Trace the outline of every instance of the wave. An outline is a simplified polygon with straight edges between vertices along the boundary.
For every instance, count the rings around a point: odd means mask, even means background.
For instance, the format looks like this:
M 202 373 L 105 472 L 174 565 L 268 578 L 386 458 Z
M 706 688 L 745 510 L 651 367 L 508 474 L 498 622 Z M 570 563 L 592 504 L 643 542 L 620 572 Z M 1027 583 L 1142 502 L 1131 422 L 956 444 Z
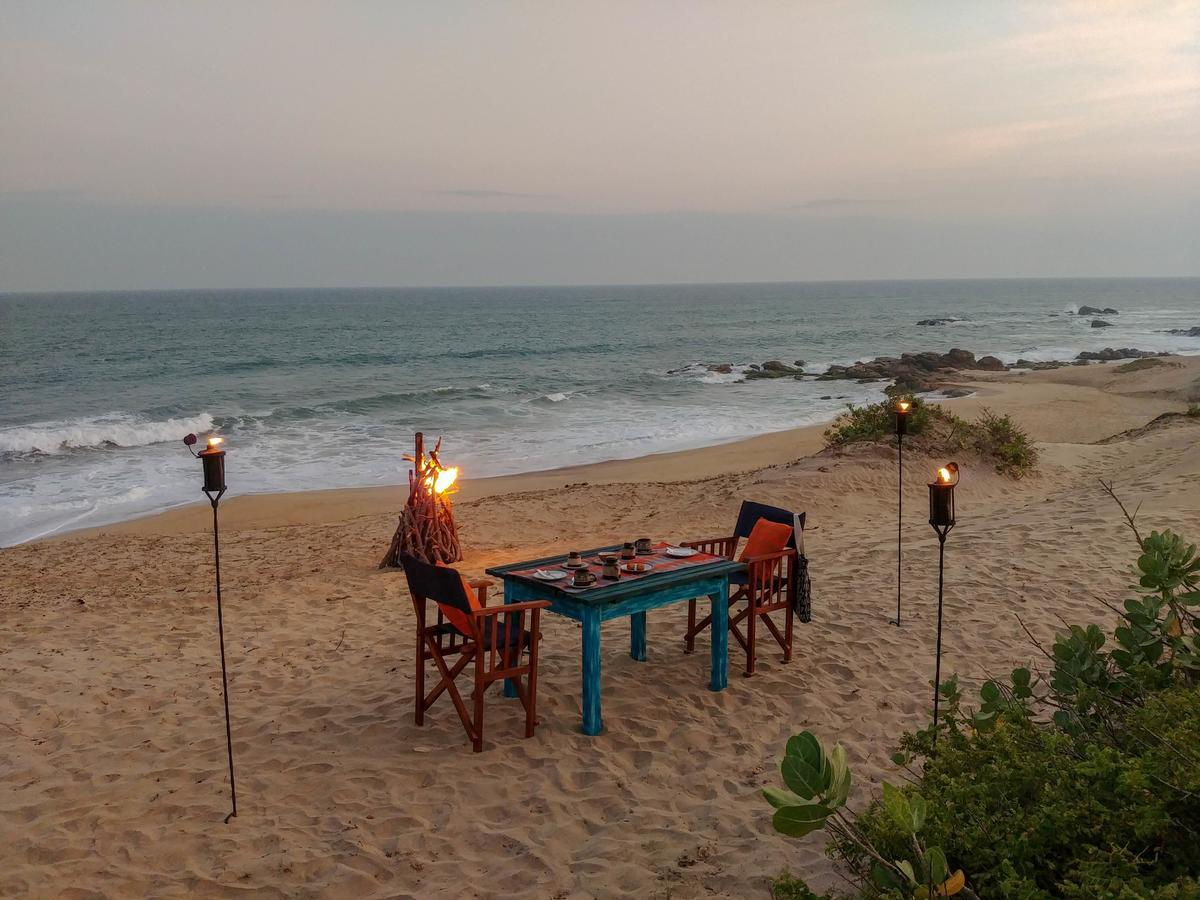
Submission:
M 19 454 L 57 454 L 66 450 L 111 447 L 135 447 L 180 440 L 186 433 L 210 431 L 215 423 L 209 412 L 190 417 L 168 419 L 161 421 L 143 421 L 122 412 L 96 417 L 87 417 L 66 421 L 32 423 L 28 425 L 0 429 L 0 452 Z

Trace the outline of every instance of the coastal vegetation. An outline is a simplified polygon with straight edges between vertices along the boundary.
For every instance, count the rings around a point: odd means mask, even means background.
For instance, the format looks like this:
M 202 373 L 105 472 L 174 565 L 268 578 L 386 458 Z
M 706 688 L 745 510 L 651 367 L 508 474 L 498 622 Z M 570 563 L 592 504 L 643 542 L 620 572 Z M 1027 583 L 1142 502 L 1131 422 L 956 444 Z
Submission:
M 997 472 L 1016 479 L 1031 474 L 1037 467 L 1038 452 L 1025 431 L 1007 415 L 997 415 L 986 409 L 977 421 L 971 422 L 953 414 L 940 405 L 929 402 L 920 397 L 908 397 L 912 405 L 908 420 L 908 443 L 920 450 L 935 454 L 974 452 L 994 466 Z M 860 406 L 852 405 L 828 427 L 824 434 L 827 448 L 841 448 L 860 443 L 887 443 L 895 439 L 895 400 L 901 396 L 893 391 L 893 397 L 875 404 Z
M 1170 530 L 1142 536 L 1132 515 L 1125 515 L 1138 547 L 1133 595 L 1112 610 L 1120 622 L 1109 634 L 1096 624 L 1072 625 L 1047 648 L 1030 637 L 1045 660 L 1045 672 L 1015 668 L 1007 678 L 985 681 L 972 708 L 954 675 L 938 685 L 942 707 L 934 750 L 934 726 L 903 735 L 893 760 L 904 778 L 900 786 L 890 784 L 857 816 L 846 807 L 851 777 L 839 746 L 829 752 L 808 732 L 789 739 L 781 769 L 786 789 L 765 788 L 777 831 L 797 837 L 822 829 L 830 836 L 827 853 L 841 862 L 859 897 L 1121 897 L 1182 898 L 1200 896 L 1200 858 L 1193 852 L 1200 832 L 1200 566 L 1196 546 Z M 774 882 L 773 895 L 784 900 L 816 897 L 799 878 L 784 872 Z

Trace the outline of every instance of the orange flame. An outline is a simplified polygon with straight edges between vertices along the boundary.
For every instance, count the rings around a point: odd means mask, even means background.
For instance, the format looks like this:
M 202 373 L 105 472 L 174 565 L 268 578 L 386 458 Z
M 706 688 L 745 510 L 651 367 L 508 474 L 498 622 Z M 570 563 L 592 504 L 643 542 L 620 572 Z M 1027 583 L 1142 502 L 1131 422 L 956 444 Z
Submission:
M 207 444 L 209 449 L 214 449 L 224 441 L 223 437 L 215 436 L 210 436 L 207 440 Z
M 432 476 L 432 489 L 435 494 L 442 494 L 448 491 L 456 481 L 458 477 L 459 471 L 459 467 L 450 467 L 450 468 L 439 470 L 435 476 Z
M 947 484 L 951 483 L 952 475 L 949 469 L 945 467 L 938 468 L 938 478 L 941 483 Z
M 903 413 L 907 413 L 909 410 L 911 405 L 909 401 L 905 400 L 902 400 L 897 403 L 897 408 L 899 412 Z

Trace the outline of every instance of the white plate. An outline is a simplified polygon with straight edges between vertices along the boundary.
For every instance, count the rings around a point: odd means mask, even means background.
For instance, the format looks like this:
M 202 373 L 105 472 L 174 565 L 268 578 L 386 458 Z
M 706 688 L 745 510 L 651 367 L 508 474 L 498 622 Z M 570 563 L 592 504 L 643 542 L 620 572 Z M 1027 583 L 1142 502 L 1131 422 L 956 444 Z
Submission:
M 565 571 L 553 570 L 538 570 L 532 573 L 532 577 L 539 580 L 548 581 L 553 581 L 558 580 L 567 576 Z
M 679 558 L 684 558 L 696 555 L 698 551 L 692 548 L 676 547 L 668 547 L 665 551 L 666 555 Z
M 637 561 L 629 561 L 621 565 L 620 569 L 628 574 L 644 574 L 654 569 L 652 564 L 636 562 Z M 643 568 L 637 569 L 633 569 L 629 566 L 638 566 Z

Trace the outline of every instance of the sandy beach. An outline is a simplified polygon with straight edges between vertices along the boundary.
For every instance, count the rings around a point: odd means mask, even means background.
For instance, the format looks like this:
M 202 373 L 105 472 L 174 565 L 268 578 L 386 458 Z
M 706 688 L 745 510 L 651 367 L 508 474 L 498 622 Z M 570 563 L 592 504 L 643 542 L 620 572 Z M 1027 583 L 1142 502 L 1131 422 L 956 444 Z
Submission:
M 895 457 L 888 447 L 822 452 L 822 426 L 698 450 L 464 483 L 455 505 L 470 575 L 496 564 L 649 535 L 674 541 L 727 533 L 743 498 L 808 512 L 807 546 L 814 586 L 813 622 L 797 626 L 795 659 L 787 667 L 768 648 L 753 678 L 742 678 L 739 653 L 731 653 L 728 690 L 707 691 L 707 652 L 682 654 L 685 604 L 650 613 L 648 661 L 632 661 L 624 622 L 606 624 L 602 661 L 605 734 L 579 734 L 580 642 L 576 623 L 551 615 L 544 619 L 537 736 L 524 741 L 518 703 L 489 695 L 487 751 L 474 755 L 451 706 L 440 702 L 420 729 L 413 724 L 412 612 L 402 573 L 377 570 L 404 496 L 399 487 L 237 497 L 222 506 L 222 566 L 240 816 L 223 826 L 228 797 L 207 505 L 0 550 L 0 895 L 33 897 L 709 897 L 766 896 L 770 878 L 786 867 L 822 888 L 838 882 L 817 838 L 796 842 L 774 833 L 760 786 L 778 783 L 778 760 L 787 737 L 806 728 L 847 747 L 860 805 L 893 773 L 887 757 L 900 733 L 927 722 L 936 608 L 936 538 L 926 523 L 926 484 L 938 460 L 905 453 L 904 627 L 888 624 L 895 607 Z M 1110 480 L 1144 525 L 1200 537 L 1200 419 L 1175 416 L 1200 399 L 1200 358 L 1178 358 L 1125 374 L 1115 364 L 971 376 L 972 396 L 946 403 L 964 418 L 986 408 L 1013 415 L 1043 450 L 1040 473 L 1015 483 L 964 457 L 957 526 L 948 542 L 943 672 L 957 672 L 969 685 L 1037 659 L 1020 623 L 1044 639 L 1065 621 L 1109 621 L 1102 602 L 1122 599 L 1135 546 L 1098 479 Z

